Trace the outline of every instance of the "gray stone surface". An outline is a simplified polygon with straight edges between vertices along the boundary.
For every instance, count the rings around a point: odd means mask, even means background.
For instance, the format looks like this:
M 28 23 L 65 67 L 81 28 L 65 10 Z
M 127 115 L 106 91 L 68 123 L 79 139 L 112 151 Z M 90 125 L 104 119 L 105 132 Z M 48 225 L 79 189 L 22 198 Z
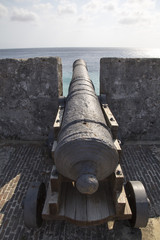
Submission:
M 80 227 L 65 221 L 44 221 L 41 228 L 33 229 L 29 229 L 24 225 L 23 214 L 23 201 L 27 190 L 31 182 L 36 181 L 44 181 L 47 187 L 53 163 L 47 154 L 46 147 L 41 143 L 37 144 L 24 142 L 21 141 L 21 145 L 17 142 L 2 142 L 0 146 L 0 153 L 3 152 L 0 156 L 5 155 L 7 158 L 7 164 L 1 164 L 2 170 L 0 174 L 0 239 L 5 240 L 49 240 L 53 239 L 60 240 L 73 240 L 77 239 L 82 240 L 96 240 L 100 239 L 117 240 L 155 240 L 160 238 L 142 238 L 142 233 L 141 229 L 134 229 L 129 226 L 127 221 L 116 221 L 115 226 L 113 230 L 108 230 L 107 224 L 97 226 L 85 227 Z M 157 155 L 160 149 L 160 144 L 155 144 L 153 142 L 148 145 L 130 144 L 123 145 L 123 157 L 121 161 L 126 180 L 140 180 L 145 185 L 148 196 L 151 202 L 151 206 L 150 217 L 160 216 L 160 172 L 159 155 Z
M 100 92 L 106 94 L 108 103 L 120 126 L 120 135 L 123 140 L 160 140 L 160 126 L 159 122 L 160 110 L 160 59 L 133 59 L 111 58 L 102 58 L 100 62 Z
M 0 133 L 0 139 L 14 139 L 37 140 L 44 139 L 47 137 L 49 130 L 52 126 L 55 116 L 58 104 L 58 95 L 62 95 L 62 69 L 61 58 L 56 58 L 50 57 L 48 58 L 37 58 L 22 60 L 24 59 L 1 59 L 0 62 Z
M 3 172 L 3 168 L 8 164 L 9 164 L 9 160 L 11 156 L 11 155 L 14 151 L 15 150 L 14 148 L 9 146 L 4 146 L 6 147 L 0 147 L 0 176 Z

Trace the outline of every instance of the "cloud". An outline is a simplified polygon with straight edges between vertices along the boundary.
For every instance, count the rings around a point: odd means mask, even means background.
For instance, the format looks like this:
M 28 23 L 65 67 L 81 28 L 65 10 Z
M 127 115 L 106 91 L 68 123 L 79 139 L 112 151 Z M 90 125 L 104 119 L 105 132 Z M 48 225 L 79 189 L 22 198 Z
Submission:
M 33 7 L 38 10 L 45 10 L 45 11 L 53 9 L 53 5 L 52 4 L 48 2 L 49 3 L 44 3 L 34 4 Z
M 115 10 L 116 7 L 114 3 L 110 2 L 109 3 L 105 3 L 103 6 L 104 11 L 105 10 L 109 10 L 110 11 Z
M 77 20 L 79 22 L 83 22 L 87 21 L 87 19 L 85 15 L 80 15 Z
M 82 8 L 84 12 L 91 12 L 89 13 L 97 12 L 101 9 L 102 3 L 102 1 L 98 0 L 100 1 L 96 0 L 92 0 L 90 1 L 84 5 L 83 6 Z
M 85 25 L 91 21 L 91 17 L 90 16 L 85 14 L 82 14 L 78 16 L 77 21 L 80 23 L 84 23 Z
M 2 18 L 2 17 L 7 15 L 8 14 L 8 10 L 4 5 L 0 4 L 0 18 Z
M 75 14 L 77 12 L 77 8 L 75 4 L 74 3 L 64 2 L 58 6 L 58 13 L 61 14 Z
M 92 21 L 96 20 L 100 22 L 100 18 L 103 19 L 107 19 L 107 20 L 111 19 L 115 22 L 123 25 L 140 25 L 138 26 L 150 25 L 158 19 L 157 14 L 155 14 L 156 10 L 156 0 L 122 0 L 124 1 L 116 0 L 88 0 L 82 7 L 82 12 L 81 17 L 77 18 L 79 22 L 83 22 L 86 18 L 85 16 L 89 16 Z
M 139 24 L 150 24 L 153 20 L 149 14 L 147 16 L 147 13 L 143 14 L 144 13 L 140 13 L 136 12 L 138 13 L 134 13 L 131 15 L 124 16 L 119 19 L 119 23 L 128 25 Z
M 83 10 L 83 11 L 91 13 L 95 12 L 106 11 L 106 10 L 109 11 L 115 10 L 117 5 L 117 0 L 111 0 L 113 1 L 109 0 L 110 1 L 102 0 L 91 0 L 82 6 Z
M 21 21 L 23 22 L 36 21 L 37 17 L 37 15 L 33 12 L 30 11 L 26 9 L 20 8 L 14 8 L 13 12 L 12 13 L 11 20 L 14 21 Z
M 126 4 L 130 4 L 139 7 L 137 6 L 145 8 L 150 8 L 155 7 L 155 5 L 156 1 L 154 0 L 127 0 L 126 3 Z
M 147 24 L 151 22 L 155 16 L 155 12 L 153 17 L 152 12 L 154 9 L 155 11 L 155 1 L 153 0 L 126 0 L 122 6 L 122 9 L 124 10 L 119 9 L 118 16 L 119 14 L 119 23 L 124 24 L 130 25 L 137 24 L 143 24 L 147 23 Z
M 129 25 L 136 24 L 140 22 L 141 21 L 137 18 L 133 16 L 134 17 L 124 17 L 119 20 L 119 23 Z

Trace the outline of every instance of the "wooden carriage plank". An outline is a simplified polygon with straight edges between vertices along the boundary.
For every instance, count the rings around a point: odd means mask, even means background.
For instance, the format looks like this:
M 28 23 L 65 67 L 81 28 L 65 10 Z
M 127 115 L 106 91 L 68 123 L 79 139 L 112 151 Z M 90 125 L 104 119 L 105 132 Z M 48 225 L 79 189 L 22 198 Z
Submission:
M 113 139 L 116 139 L 117 138 L 118 128 L 119 126 L 110 109 L 107 104 L 102 104 L 102 110 L 107 124 L 110 128 L 113 136 Z
M 123 186 L 123 191 L 124 189 L 123 193 L 125 198 L 125 206 L 124 211 L 125 212 L 121 213 L 120 212 L 116 214 L 116 218 L 120 220 L 120 219 L 124 220 L 125 219 L 131 219 L 132 217 L 132 213 L 129 205 L 128 200 L 126 196 L 126 194 Z
M 126 202 L 123 214 L 119 212 L 118 215 L 115 211 L 112 195 L 109 185 L 109 183 L 101 183 L 100 188 L 98 192 L 90 196 L 84 195 L 78 192 L 76 188 L 72 186 L 71 182 L 63 182 L 62 184 L 61 199 L 59 207 L 60 207 L 58 215 L 52 215 L 49 211 L 49 200 L 51 200 L 51 189 L 49 185 L 47 194 L 47 198 L 45 204 L 42 215 L 43 219 L 50 220 L 63 219 L 63 220 L 67 219 L 78 225 L 83 225 L 87 226 L 100 224 L 112 219 L 127 219 L 131 218 L 132 214 L 124 191 L 124 194 L 125 199 Z
M 49 182 L 48 190 L 47 191 L 47 195 L 43 209 L 42 214 L 42 218 L 46 220 L 49 220 L 50 218 L 49 205 L 49 201 L 51 194 L 51 187 Z
M 56 215 L 58 213 L 59 209 L 59 192 L 52 192 L 48 203 L 49 203 L 49 210 L 51 215 Z
M 129 203 L 127 197 L 126 198 L 126 203 L 124 211 L 124 215 L 126 216 L 130 216 L 131 218 L 132 214 L 131 209 L 129 205 Z
M 111 190 L 109 182 L 104 182 L 103 184 L 104 186 L 102 187 L 104 187 L 107 199 L 107 205 L 109 212 L 109 216 L 114 216 L 115 214 L 115 210 L 112 194 L 112 190 Z
M 63 106 L 59 106 L 56 117 L 55 121 L 53 125 L 54 131 L 54 136 L 56 140 L 60 129 L 63 117 L 64 109 L 64 107 Z
M 67 184 L 68 183 L 65 182 L 61 183 L 61 199 L 60 203 L 59 216 L 64 217 L 65 217 L 65 212 L 66 202 L 66 198 L 68 194 L 67 189 Z
M 97 192 L 91 195 L 88 195 L 87 198 L 87 220 L 88 222 L 97 221 L 100 219 L 101 219 L 101 214 L 99 210 L 99 203 L 100 199 L 98 198 L 97 193 L 100 191 L 97 191 Z
M 122 187 L 124 182 L 124 177 L 122 169 L 119 163 L 115 171 L 112 175 L 112 179 L 111 181 L 112 187 L 111 185 L 113 192 L 113 196 L 115 192 L 120 192 L 122 191 Z
M 65 217 L 72 219 L 75 219 L 76 211 L 76 204 L 75 189 L 72 184 L 72 182 L 65 183 L 66 185 L 66 193 L 67 193 L 65 197 L 66 198 L 65 205 Z
M 114 139 L 114 146 L 115 146 L 117 151 L 119 155 L 120 158 L 121 156 L 122 150 L 118 139 Z
M 56 167 L 57 166 L 53 165 L 50 178 L 51 188 L 52 192 L 59 192 L 60 191 L 61 183 L 61 178 L 56 169 Z
M 124 214 L 124 211 L 126 203 L 126 197 L 124 189 L 124 187 L 122 187 L 122 191 L 119 193 L 118 191 L 115 201 L 116 213 L 117 215 Z
M 75 188 L 75 196 L 76 206 L 75 219 L 76 221 L 80 221 L 86 223 L 87 221 L 87 209 L 86 211 L 87 205 L 86 207 L 87 198 L 86 200 L 87 196 L 86 195 L 81 193 Z
M 106 186 L 106 184 L 101 183 L 101 184 L 99 187 L 98 191 L 90 196 L 87 197 L 87 211 L 88 221 L 98 221 L 102 222 L 110 216 L 110 212 L 114 213 L 113 212 L 113 204 L 110 204 L 110 197 L 111 193 Z
M 100 187 L 101 192 L 100 197 L 100 206 L 99 210 L 101 214 L 101 219 L 107 219 L 105 218 L 109 217 L 110 213 L 110 208 L 113 206 L 109 206 L 108 201 L 108 197 L 110 193 L 111 195 L 111 191 L 108 195 L 107 187 L 106 189 L 106 184 L 102 184 Z

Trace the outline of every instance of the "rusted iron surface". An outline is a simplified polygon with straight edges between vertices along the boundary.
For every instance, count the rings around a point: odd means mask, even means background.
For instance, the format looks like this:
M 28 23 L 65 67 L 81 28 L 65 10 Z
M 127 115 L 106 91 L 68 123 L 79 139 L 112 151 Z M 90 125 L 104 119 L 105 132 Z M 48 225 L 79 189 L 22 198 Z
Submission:
M 68 98 L 67 96 L 64 115 L 61 129 L 58 138 L 57 146 L 55 152 L 55 162 L 58 172 L 64 176 L 76 181 L 78 190 L 83 193 L 87 193 L 91 194 L 98 189 L 98 181 L 106 178 L 114 171 L 118 163 L 118 154 L 113 142 L 113 140 L 109 129 L 105 121 L 101 107 L 98 98 L 95 93 L 93 84 L 89 77 L 87 67 L 84 61 L 79 59 L 74 62 L 72 80 L 70 84 Z

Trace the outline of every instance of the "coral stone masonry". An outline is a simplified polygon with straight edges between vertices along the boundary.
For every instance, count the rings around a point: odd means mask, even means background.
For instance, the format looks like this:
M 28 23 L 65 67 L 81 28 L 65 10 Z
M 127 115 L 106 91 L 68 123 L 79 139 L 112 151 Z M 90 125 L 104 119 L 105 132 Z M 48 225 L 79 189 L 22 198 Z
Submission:
M 0 139 L 12 139 L 35 140 L 41 140 L 46 138 L 55 118 L 58 105 L 58 96 L 63 94 L 62 91 L 62 66 L 60 58 L 48 57 L 50 58 L 32 58 L 24 60 L 22 59 L 18 60 L 14 59 L 0 59 L 0 110 L 1 108 L 0 117 Z
M 120 135 L 123 140 L 160 140 L 160 126 L 159 122 L 160 110 L 160 59 L 148 58 L 149 59 L 140 58 L 142 59 L 122 58 L 102 58 L 100 64 L 100 93 L 106 94 L 108 103 L 111 109 L 119 124 L 119 131 Z

